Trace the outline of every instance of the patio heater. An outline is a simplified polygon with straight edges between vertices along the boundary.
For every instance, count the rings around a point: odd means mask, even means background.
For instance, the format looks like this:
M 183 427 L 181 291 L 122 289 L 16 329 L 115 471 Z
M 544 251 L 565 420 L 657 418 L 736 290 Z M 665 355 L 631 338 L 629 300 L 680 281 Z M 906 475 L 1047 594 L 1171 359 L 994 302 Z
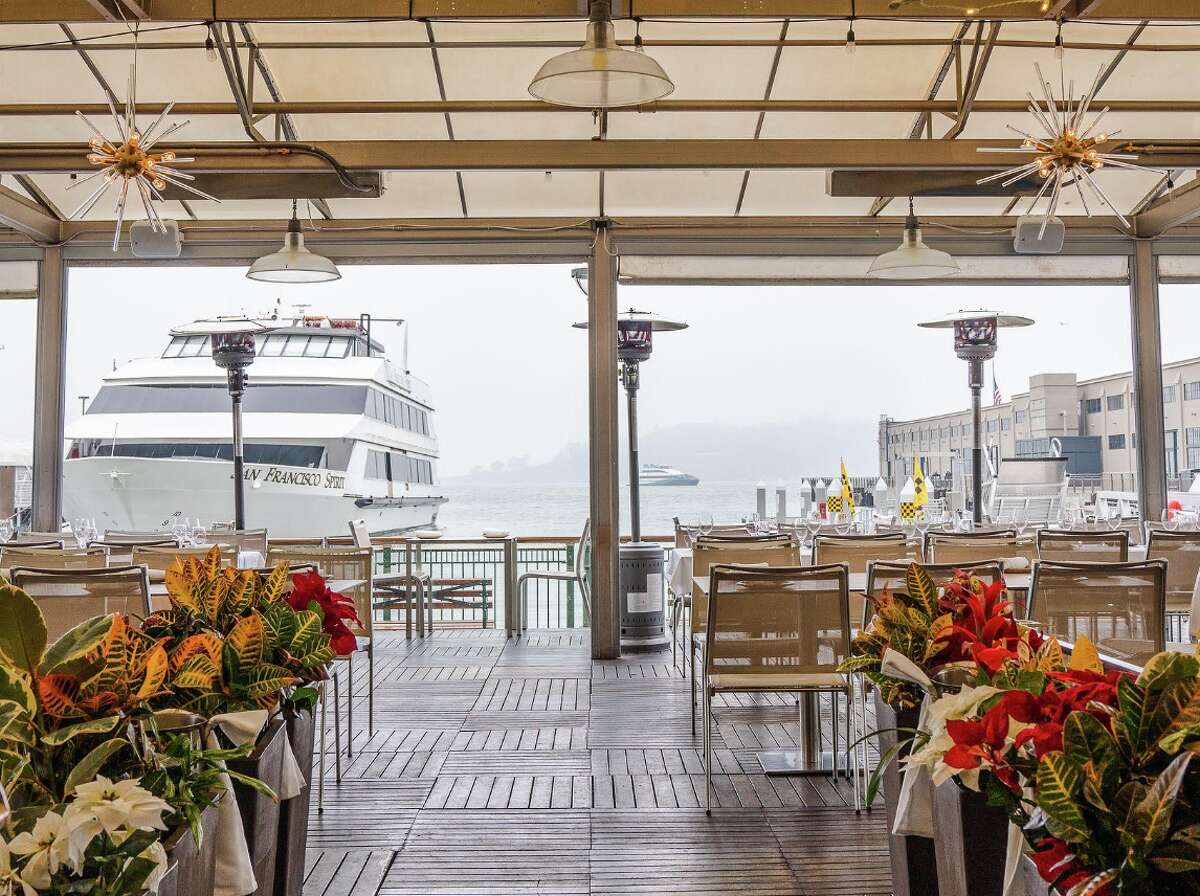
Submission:
M 245 528 L 244 483 L 244 456 L 242 422 L 242 401 L 247 381 L 246 369 L 253 363 L 256 354 L 255 335 L 252 330 L 237 327 L 236 323 L 231 322 L 231 329 L 210 329 L 208 333 L 213 361 L 220 368 L 226 371 L 228 392 L 231 398 L 232 424 L 235 527 L 240 530 Z
M 663 573 L 663 558 L 661 545 L 641 542 L 640 502 L 640 470 L 637 415 L 637 394 L 640 387 L 640 364 L 650 358 L 653 347 L 653 333 L 687 329 L 687 323 L 659 318 L 650 313 L 632 309 L 617 316 L 617 354 L 621 364 L 620 379 L 627 396 L 631 542 L 620 546 L 620 621 L 622 650 L 639 651 L 666 649 L 669 644 L 662 593 Z M 576 328 L 587 329 L 587 321 L 574 324 Z
M 972 510 L 974 526 L 982 524 L 982 475 L 983 455 L 981 411 L 985 361 L 993 359 L 996 355 L 998 330 L 1002 327 L 1028 327 L 1035 322 L 1029 318 L 984 310 L 958 311 L 940 320 L 919 323 L 922 328 L 953 329 L 955 354 L 968 363 L 968 382 L 971 393 L 973 438 L 971 467 L 972 485 Z

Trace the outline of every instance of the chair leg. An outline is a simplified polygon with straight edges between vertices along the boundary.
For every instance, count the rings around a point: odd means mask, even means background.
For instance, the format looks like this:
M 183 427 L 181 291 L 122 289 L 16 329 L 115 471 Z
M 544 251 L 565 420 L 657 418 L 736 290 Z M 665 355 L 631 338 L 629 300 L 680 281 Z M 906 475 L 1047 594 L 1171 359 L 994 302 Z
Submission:
M 334 726 L 335 748 L 335 774 L 337 783 L 340 785 L 342 779 L 341 756 L 341 742 L 339 697 L 340 693 L 339 677 L 337 671 L 333 671 L 334 691 Z
M 353 651 L 347 656 L 347 677 L 348 681 L 347 692 L 347 717 L 348 721 L 347 732 L 347 759 L 353 759 L 353 711 L 354 689 Z
M 369 738 L 373 736 L 373 706 L 374 684 L 374 673 L 373 636 L 368 643 L 368 726 Z
M 832 776 L 835 783 L 839 776 L 839 705 L 837 692 L 829 693 L 830 703 L 832 750 L 831 754 L 832 762 Z
M 677 632 L 678 606 L 678 599 L 672 596 L 670 624 L 671 632 L 672 668 L 677 668 L 677 646 L 676 642 Z
M 712 712 L 709 695 L 705 684 L 703 699 L 704 755 L 705 786 L 704 805 L 706 816 L 711 816 L 710 794 L 711 788 L 712 742 L 711 722 Z
M 696 733 L 696 706 L 697 700 L 695 671 L 694 673 L 695 643 L 689 638 L 688 644 L 689 650 L 689 658 L 688 662 L 691 670 L 690 684 L 691 704 L 691 731 L 693 738 Z
M 318 776 L 318 814 L 323 814 L 323 799 L 325 772 L 326 756 L 327 694 L 327 681 L 322 681 L 319 690 L 321 709 L 320 746 Z

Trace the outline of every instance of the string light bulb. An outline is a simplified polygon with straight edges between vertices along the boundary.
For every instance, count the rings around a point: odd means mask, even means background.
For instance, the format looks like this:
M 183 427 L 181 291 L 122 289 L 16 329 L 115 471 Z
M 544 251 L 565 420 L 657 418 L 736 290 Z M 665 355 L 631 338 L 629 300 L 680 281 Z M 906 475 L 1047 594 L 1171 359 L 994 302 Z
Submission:
M 640 34 L 641 17 L 635 19 L 634 51 L 645 54 L 645 50 L 642 38 Z
M 1062 20 L 1060 19 L 1059 21 L 1054 43 L 1054 55 L 1056 59 L 1061 61 L 1064 57 L 1064 47 L 1062 35 Z
M 854 55 L 856 48 L 856 38 L 854 29 L 854 25 L 856 16 L 856 7 L 855 0 L 851 0 L 851 11 L 848 23 L 848 29 L 845 47 L 845 52 L 849 55 Z
M 213 24 L 209 22 L 208 30 L 205 41 L 205 52 L 206 60 L 211 63 L 216 62 L 218 57 L 212 31 Z

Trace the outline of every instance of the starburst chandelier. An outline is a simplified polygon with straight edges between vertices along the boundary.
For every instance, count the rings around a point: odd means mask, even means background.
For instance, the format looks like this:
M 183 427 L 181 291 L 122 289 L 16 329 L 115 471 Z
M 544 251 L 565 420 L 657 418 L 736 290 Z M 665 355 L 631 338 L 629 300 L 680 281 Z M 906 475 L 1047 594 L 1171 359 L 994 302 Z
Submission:
M 1042 130 L 1042 136 L 1037 136 L 1010 125 L 1005 127 L 1024 138 L 1020 147 L 979 147 L 978 152 L 1001 153 L 1027 153 L 1036 156 L 1032 161 L 979 179 L 977 185 L 1000 180 L 1005 188 L 1035 173 L 1045 181 L 1026 209 L 1025 214 L 1032 214 L 1042 200 L 1047 199 L 1040 234 L 1044 235 L 1045 230 L 1058 207 L 1064 187 L 1074 186 L 1086 215 L 1091 218 L 1092 212 L 1084 190 L 1085 183 L 1098 205 L 1106 207 L 1128 228 L 1129 222 L 1109 199 L 1098 183 L 1095 174 L 1106 165 L 1129 170 L 1164 173 L 1157 169 L 1131 164 L 1138 155 L 1100 151 L 1101 147 L 1119 132 L 1104 133 L 1097 128 L 1110 107 L 1105 106 L 1088 122 L 1088 116 L 1103 74 L 1102 68 L 1088 91 L 1077 101 L 1074 96 L 1074 81 L 1064 88 L 1060 82 L 1062 101 L 1056 99 L 1050 83 L 1043 76 L 1040 65 L 1034 64 L 1045 105 L 1044 109 L 1030 92 L 1025 93 L 1029 101 L 1028 109 Z
M 134 62 L 131 66 L 123 117 L 110 98 L 109 107 L 115 127 L 115 138 L 110 139 L 79 110 L 75 114 L 93 131 L 86 160 L 100 169 L 92 174 L 70 183 L 69 190 L 100 178 L 99 186 L 68 217 L 73 220 L 87 214 L 115 184 L 120 184 L 114 209 L 116 219 L 112 249 L 117 252 L 131 192 L 138 195 L 146 218 L 155 231 L 165 233 L 167 229 L 154 204 L 165 200 L 161 192 L 170 184 L 203 198 L 218 202 L 216 198 L 187 184 L 195 177 L 176 169 L 174 165 L 196 161 L 191 157 L 179 157 L 172 151 L 153 152 L 154 147 L 165 138 L 186 126 L 188 121 L 172 124 L 159 131 L 175 103 L 168 103 L 151 125 L 143 130 L 138 127 L 136 107 L 136 44 Z

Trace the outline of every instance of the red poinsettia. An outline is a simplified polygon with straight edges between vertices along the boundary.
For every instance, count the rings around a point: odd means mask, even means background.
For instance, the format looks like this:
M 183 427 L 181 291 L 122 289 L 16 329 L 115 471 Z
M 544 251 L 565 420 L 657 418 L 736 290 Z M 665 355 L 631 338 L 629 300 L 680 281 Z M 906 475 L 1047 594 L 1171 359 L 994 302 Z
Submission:
M 986 763 L 989 770 L 1006 786 L 1015 791 L 1019 791 L 1020 785 L 1016 772 L 1012 769 L 1004 755 L 1008 747 L 1009 720 L 1008 695 L 1015 692 L 1009 692 L 978 720 L 950 719 L 946 721 L 946 732 L 956 744 L 945 753 L 944 762 L 951 767 L 964 770 L 978 768 Z
M 1063 749 L 1063 725 L 1071 712 L 1082 711 L 1091 714 L 1107 728 L 1111 729 L 1112 715 L 1104 707 L 1115 708 L 1117 700 L 1117 683 L 1124 672 L 1111 672 L 1101 675 L 1084 669 L 1049 673 L 1049 680 L 1043 692 L 1035 697 L 1028 693 L 1022 700 L 1022 714 L 1012 713 L 1014 719 L 1031 723 L 1031 727 L 1020 732 L 1014 740 L 1018 748 L 1027 743 L 1032 743 L 1036 759 L 1041 759 L 1046 753 Z
M 972 660 L 993 675 L 1001 668 L 1006 660 L 1016 658 L 1018 645 L 1023 635 L 1012 614 L 1011 606 L 1005 598 L 1005 584 L 1002 579 L 988 585 L 968 572 L 956 571 L 953 579 L 944 584 L 939 602 L 942 610 L 953 615 L 954 626 L 946 645 L 937 660 L 941 662 Z M 1043 640 L 1037 632 L 1029 631 L 1024 637 L 1032 650 L 1037 650 Z
M 357 639 L 345 623 L 349 619 L 358 625 L 362 624 L 352 601 L 348 596 L 331 591 L 326 585 L 324 578 L 316 570 L 292 575 L 293 590 L 288 598 L 289 604 L 297 611 L 307 609 L 314 603 L 318 605 L 323 617 L 323 631 L 331 637 L 331 647 L 339 655 L 347 655 L 357 650 Z
M 1053 884 L 1058 892 L 1068 892 L 1073 886 L 1093 876 L 1075 857 L 1067 843 L 1055 837 L 1048 836 L 1038 841 L 1035 851 L 1030 857 L 1034 863 L 1041 878 Z M 1107 884 L 1094 892 L 1095 896 L 1112 896 L 1112 890 Z

